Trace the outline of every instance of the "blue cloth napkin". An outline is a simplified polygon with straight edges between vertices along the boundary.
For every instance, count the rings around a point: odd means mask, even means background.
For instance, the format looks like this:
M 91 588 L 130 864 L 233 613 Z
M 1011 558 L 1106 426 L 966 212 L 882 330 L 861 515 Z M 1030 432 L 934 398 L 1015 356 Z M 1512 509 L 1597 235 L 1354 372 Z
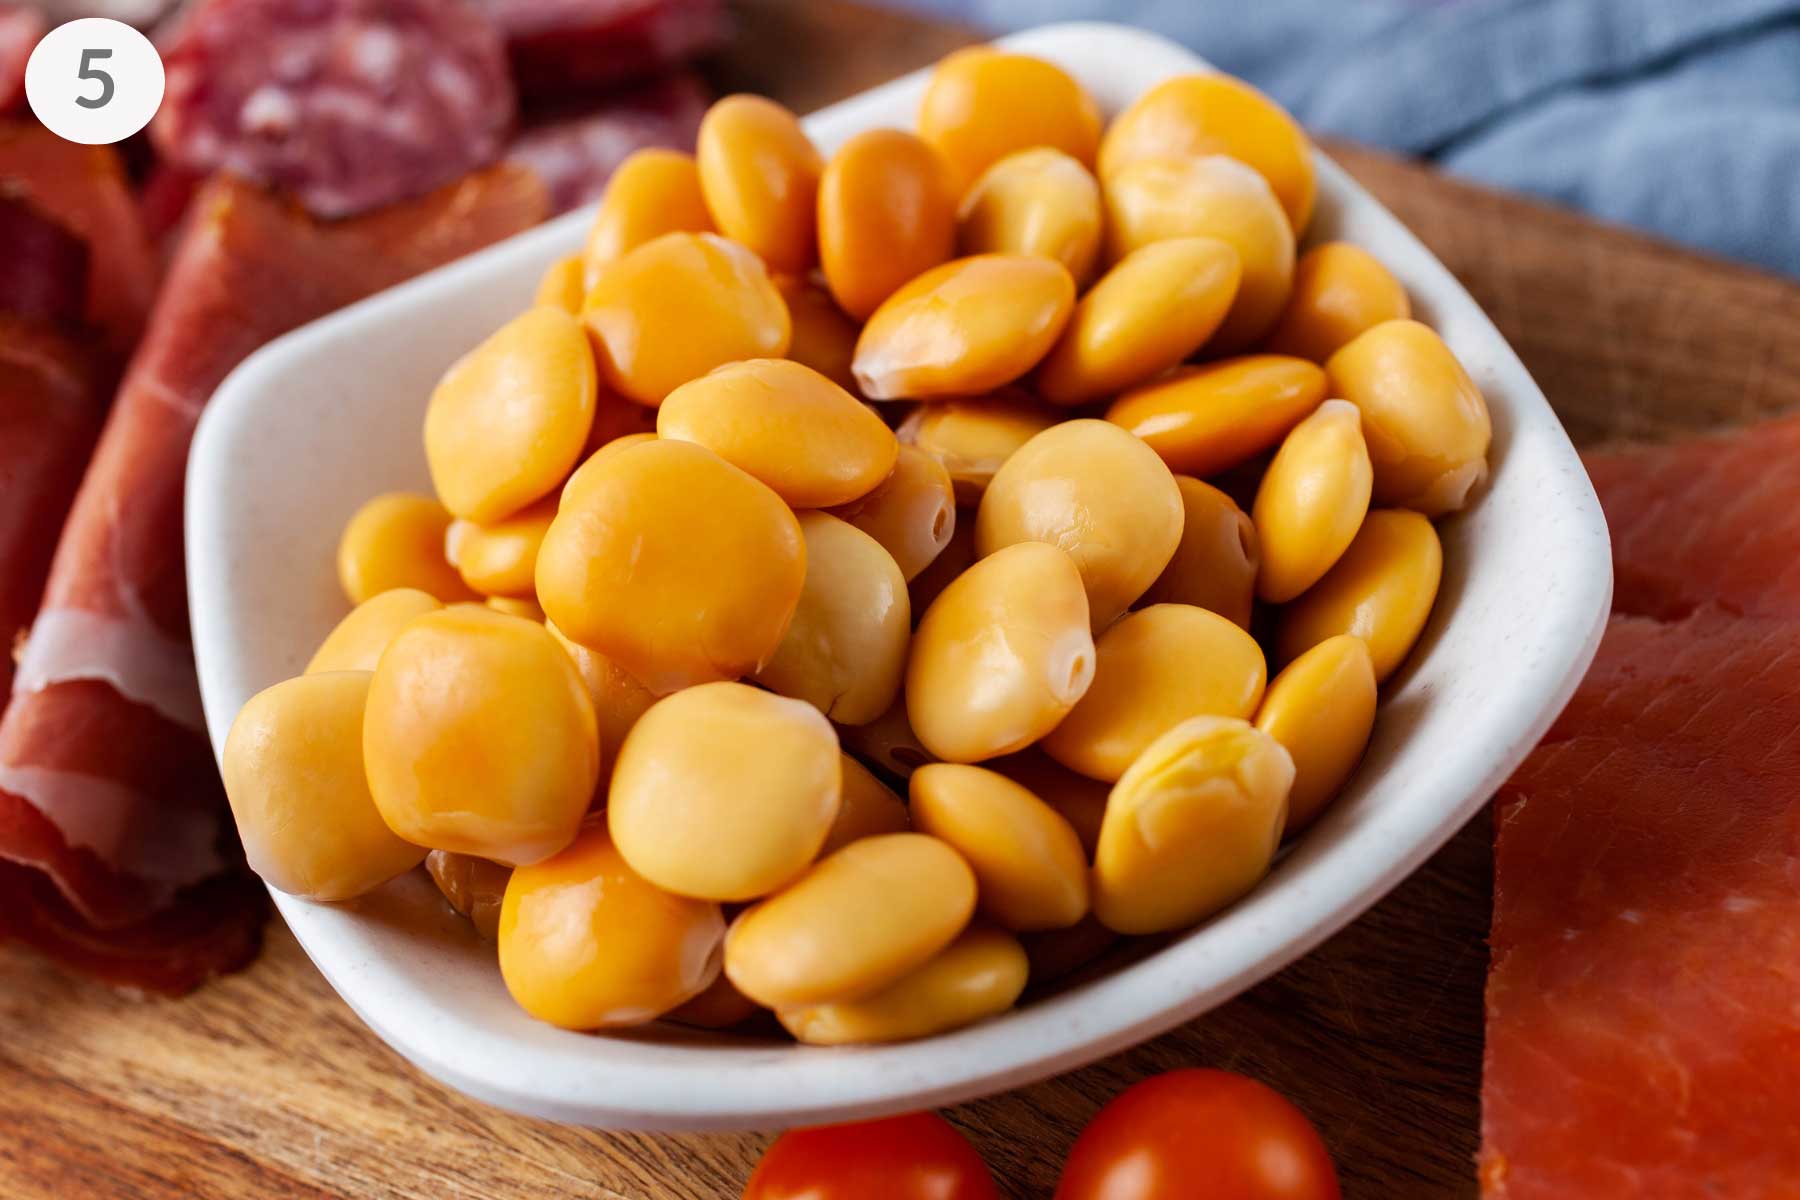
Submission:
M 1163 32 L 1271 93 L 1312 129 L 1434 159 L 1451 171 L 1492 185 L 1521 190 L 1738 260 L 1800 277 L 1800 0 L 1111 0 L 897 0 L 1003 30 L 1068 19 L 1111 19 Z

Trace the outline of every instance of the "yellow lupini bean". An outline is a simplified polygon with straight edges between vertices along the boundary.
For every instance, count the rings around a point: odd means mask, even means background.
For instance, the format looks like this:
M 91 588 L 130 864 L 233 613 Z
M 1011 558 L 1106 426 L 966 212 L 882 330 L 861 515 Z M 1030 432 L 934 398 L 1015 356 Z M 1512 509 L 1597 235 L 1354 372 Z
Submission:
M 1145 604 L 1172 603 L 1193 605 L 1220 614 L 1244 629 L 1251 627 L 1260 554 L 1254 523 L 1229 495 L 1212 485 L 1185 475 L 1176 475 L 1184 510 L 1182 538 L 1170 563 L 1140 601 Z
M 922 766 L 910 778 L 911 815 L 915 829 L 944 840 L 961 854 L 976 874 L 979 910 L 1004 927 L 1016 931 L 1064 928 L 1081 919 L 1088 909 L 1087 859 L 1075 830 L 1053 807 L 1007 776 L 975 766 L 943 763 Z
M 654 694 L 603 654 L 569 640 L 553 623 L 546 622 L 547 630 L 569 654 L 594 706 L 601 754 L 601 782 L 609 781 L 626 735 L 657 699 Z
M 268 883 L 285 892 L 321 901 L 345 900 L 361 894 L 418 865 L 426 850 L 399 838 L 383 821 L 365 781 L 362 729 L 371 676 L 367 671 L 336 671 L 302 676 L 276 685 L 250 698 L 234 720 L 221 755 L 222 778 L 250 867 Z
M 979 46 L 957 51 L 937 64 L 922 99 L 918 119 L 918 135 L 938 151 L 950 169 L 954 193 L 961 195 L 987 167 L 1016 151 L 1042 146 L 1054 147 L 1090 168 L 1094 162 L 1102 125 L 1098 109 L 1080 85 L 1060 68 L 1040 59 Z
M 642 715 L 625 738 L 608 792 L 607 824 L 618 851 L 638 874 L 664 890 L 701 899 L 742 902 L 770 894 L 795 879 L 813 862 L 838 813 L 842 788 L 839 744 L 830 725 L 814 707 L 733 681 L 699 685 L 663 698 Z
M 1025 375 L 1053 347 L 1076 302 L 1074 280 L 1059 262 L 1028 255 L 987 254 L 954 260 L 931 269 L 899 288 L 871 315 L 858 340 L 853 369 L 864 395 L 874 400 L 963 396 L 993 391 Z
M 911 133 L 878 128 L 858 134 L 844 144 L 825 167 L 818 194 L 818 229 L 821 265 L 829 290 L 842 310 L 863 321 L 898 288 L 925 271 L 950 259 L 955 254 L 956 202 L 947 170 L 933 149 Z
M 481 936 L 491 941 L 497 939 L 500 913 L 506 887 L 512 873 L 512 868 L 478 857 L 435 850 L 426 855 L 425 863 L 428 873 L 449 905 L 471 922 Z
M 520 512 L 486 526 L 459 520 L 452 525 L 446 537 L 446 554 L 470 588 L 488 597 L 528 597 L 533 593 L 536 558 L 544 536 L 557 511 L 558 497 L 553 495 Z
M 717 904 L 668 894 L 634 872 L 612 844 L 603 822 L 595 821 L 583 828 L 574 843 L 547 861 L 515 870 L 506 887 L 498 929 L 498 957 L 503 980 L 515 1000 L 533 1017 L 566 1029 L 587 1030 L 645 1024 L 705 991 L 718 976 L 724 921 Z
M 1052 544 L 1027 541 L 1001 548 L 976 563 L 945 588 L 922 618 L 912 642 L 905 683 L 907 713 L 916 736 L 934 757 L 951 762 L 974 762 L 1010 753 L 1033 743 L 1055 726 L 1085 693 L 1092 679 L 1095 658 L 1086 597 L 1074 559 Z
M 1327 400 L 1290 432 L 1275 455 L 1259 487 L 1252 511 L 1262 557 L 1256 587 L 1262 600 L 1284 604 L 1312 586 L 1337 562 L 1354 538 L 1368 510 L 1372 484 L 1372 469 L 1357 407 L 1344 400 Z
M 1285 835 L 1293 835 L 1309 825 L 1342 787 L 1362 757 L 1375 722 L 1378 688 L 1367 644 L 1352 634 L 1330 637 L 1299 656 L 1271 682 L 1254 724 L 1285 747 L 1294 761 L 1295 777 L 1290 793 Z
M 828 293 L 808 281 L 794 277 L 777 278 L 777 287 L 789 311 L 792 331 L 787 357 L 820 373 L 853 393 L 858 386 L 851 368 L 860 326 L 845 315 Z
M 1107 244 L 1110 258 L 1115 261 L 1148 244 L 1172 237 L 1209 236 L 1229 243 L 1240 257 L 1241 277 L 1230 311 L 1207 345 L 1213 353 L 1239 352 L 1256 342 L 1279 318 L 1291 290 L 1295 253 L 1294 233 L 1274 193 L 1256 171 L 1235 159 L 1216 154 L 1197 157 L 1153 157 L 1134 160 L 1102 179 L 1108 218 Z
M 1064 547 L 1080 570 L 1094 628 L 1101 630 L 1149 588 L 1170 561 L 1179 542 L 1184 516 L 1181 496 L 1172 474 L 1149 446 L 1117 426 L 1097 419 L 1064 422 L 1040 433 L 1006 460 L 985 492 L 976 518 L 976 550 L 985 557 L 1004 547 L 1029 540 Z
M 365 600 L 344 617 L 320 645 L 305 670 L 306 674 L 337 671 L 372 671 L 381 653 L 402 628 L 416 617 L 438 610 L 443 606 L 435 597 L 418 589 L 401 587 L 382 592 Z
M 900 688 L 911 632 L 911 613 L 906 581 L 890 555 L 869 535 L 828 513 L 808 512 L 798 516 L 805 545 L 805 582 L 793 617 L 775 653 L 755 676 L 756 682 L 779 694 L 805 700 L 836 722 L 851 726 L 876 719 L 891 705 Z
M 1175 726 L 1152 743 L 1115 785 L 1108 805 L 1093 868 L 1094 911 L 1103 924 L 1119 933 L 1146 934 L 1176 930 L 1195 924 L 1245 894 L 1266 874 L 1282 833 L 1294 768 L 1287 751 L 1271 737 L 1238 718 L 1196 717 Z
M 1294 357 L 1258 354 L 1226 359 L 1177 372 L 1123 394 L 1109 408 L 1105 417 L 1148 443 L 1173 471 L 1214 476 L 1272 447 L 1326 398 L 1326 374 L 1316 364 Z
M 1359 408 L 1374 470 L 1375 502 L 1437 516 L 1460 509 L 1487 475 L 1486 455 L 1492 437 L 1489 414 L 1483 397 L 1451 350 L 1435 332 L 1414 320 L 1393 320 L 1372 327 L 1331 355 L 1326 368 L 1333 394 L 1349 400 Z
M 594 419 L 596 396 L 595 358 L 578 320 L 558 308 L 536 307 L 509 322 L 447 370 L 430 398 L 424 425 L 425 450 L 433 484 L 444 505 L 456 516 L 486 524 L 507 517 L 556 489 L 583 454 Z
M 1009 154 L 986 169 L 962 197 L 957 216 L 957 246 L 963 255 L 1002 253 L 1043 256 L 1063 263 L 1079 286 L 1090 279 L 1099 254 L 1102 229 L 1101 189 L 1088 168 L 1071 156 L 1045 145 Z
M 544 623 L 545 617 L 542 609 L 532 597 L 489 596 L 485 602 L 486 606 L 494 611 L 540 623 Z
M 925 1037 L 963 1027 L 1010 1009 L 1023 990 L 1030 972 L 1026 955 L 1017 938 L 987 925 L 975 925 L 925 965 L 880 992 L 859 1000 L 778 1010 L 777 1015 L 784 1027 L 800 1042 L 818 1045 L 885 1043 Z
M 353 604 L 361 604 L 391 589 L 417 589 L 445 602 L 477 599 L 445 557 L 446 536 L 453 519 L 449 511 L 431 497 L 406 493 L 385 493 L 365 502 L 347 523 L 337 550 L 337 573 L 344 592 Z
M 766 97 L 738 94 L 719 99 L 705 115 L 698 130 L 696 155 L 701 188 L 708 210 L 721 233 L 753 251 L 775 272 L 800 275 L 816 262 L 816 206 L 823 161 L 792 112 Z
M 942 591 L 975 561 L 974 544 L 974 512 L 965 509 L 960 512 L 950 540 L 936 558 L 908 585 L 915 625 Z
M 841 755 L 843 787 L 838 813 L 818 854 L 823 858 L 851 843 L 864 838 L 908 831 L 912 824 L 905 802 L 849 753 Z
M 363 725 L 363 748 L 370 791 L 382 817 L 396 834 L 417 845 L 476 855 L 514 866 L 543 859 L 570 843 L 593 796 L 600 767 L 595 710 L 569 657 L 542 625 L 472 605 L 458 605 L 414 619 L 388 646 L 374 672 Z
M 943 841 L 916 833 L 898 833 L 859 839 L 819 862 L 790 887 L 738 915 L 725 937 L 725 972 L 743 994 L 765 1007 L 779 1008 L 849 1001 L 874 995 L 930 961 L 965 929 L 976 904 L 976 879 L 966 862 Z
M 956 513 L 952 481 L 944 465 L 936 458 L 913 445 L 900 445 L 892 473 L 876 488 L 858 500 L 835 509 L 833 513 L 871 536 L 888 552 L 909 582 L 931 564 L 954 536 Z
M 655 693 L 664 694 L 695 683 L 734 678 L 759 670 L 777 650 L 801 593 L 805 575 L 804 543 L 792 511 L 765 485 L 699 445 L 661 438 L 615 453 L 593 467 L 579 489 L 572 489 L 548 532 L 538 558 L 537 595 L 550 619 L 572 640 L 600 651 Z
M 1245 630 L 1218 614 L 1187 605 L 1159 604 L 1125 615 L 1097 640 L 1094 683 L 1079 703 L 1040 743 L 1045 752 L 1063 765 L 1103 782 L 1117 780 L 1154 740 L 1185 719 L 1208 715 L 1248 719 L 1256 713 L 1268 677 L 1261 648 Z
M 1222 154 L 1248 164 L 1267 180 L 1296 232 L 1306 230 L 1317 194 L 1310 140 L 1291 116 L 1265 94 L 1240 80 L 1219 74 L 1197 74 L 1173 78 L 1149 90 L 1112 121 L 1101 143 L 1098 156 L 1101 173 L 1108 174 L 1144 157 Z
M 655 147 L 637 150 L 624 159 L 609 178 L 582 252 L 585 280 L 590 285 L 601 268 L 639 246 L 670 232 L 714 233 L 714 226 L 701 192 L 698 168 L 692 155 L 671 149 Z
M 1326 639 L 1342 634 L 1356 635 L 1368 645 L 1377 682 L 1385 681 L 1400 667 L 1421 633 L 1434 604 L 1441 578 L 1442 552 L 1437 533 L 1427 518 L 1410 510 L 1372 510 L 1348 549 L 1325 577 L 1282 611 L 1276 635 L 1277 658 L 1287 664 Z
M 558 260 L 549 268 L 541 279 L 534 297 L 534 304 L 556 308 L 573 316 L 579 314 L 585 294 L 585 266 L 580 255 L 573 255 Z
M 741 245 L 715 235 L 676 232 L 653 239 L 598 269 L 580 317 L 600 349 L 600 364 L 607 386 L 639 404 L 654 406 L 677 387 L 721 365 L 742 359 L 785 356 L 792 333 L 787 308 L 759 258 Z
M 847 503 L 867 494 L 886 478 L 894 467 L 898 445 L 893 431 L 863 403 L 817 371 L 784 359 L 753 359 L 721 367 L 672 391 L 657 411 L 657 435 L 701 444 L 769 486 L 794 508 L 816 508 Z
M 572 472 L 558 496 L 558 510 L 580 504 L 590 485 L 604 477 L 600 464 L 629 448 L 658 440 L 654 432 L 622 435 L 600 445 Z
M 1058 423 L 1059 414 L 1038 403 L 1018 389 L 1006 389 L 994 396 L 936 401 L 918 405 L 897 430 L 900 441 L 926 453 L 943 465 L 951 480 L 957 504 L 976 506 L 999 467 L 1029 440 Z
M 1076 405 L 1098 400 L 1154 377 L 1184 361 L 1208 341 L 1227 316 L 1239 287 L 1241 268 L 1236 250 L 1216 238 L 1182 237 L 1152 242 L 1126 255 L 1078 303 L 1061 338 L 1037 370 L 1034 380 L 1039 395 L 1057 404 Z
M 1051 758 L 1037 745 L 1023 751 L 984 763 L 985 767 L 1003 775 L 1024 787 L 1063 817 L 1075 831 L 1085 854 L 1090 860 L 1096 847 L 1110 790 L 1110 783 L 1098 781 L 1070 770 Z
M 1330 242 L 1314 247 L 1301 256 L 1296 265 L 1292 292 L 1285 312 L 1263 345 L 1269 352 L 1289 354 L 1324 363 L 1332 353 L 1368 329 L 1387 320 L 1411 317 L 1410 303 L 1404 288 L 1380 262 L 1365 250 L 1348 242 Z
M 934 760 L 912 730 L 906 709 L 906 701 L 903 694 L 877 720 L 856 726 L 838 726 L 841 743 L 847 748 L 892 774 L 904 778 L 918 767 Z

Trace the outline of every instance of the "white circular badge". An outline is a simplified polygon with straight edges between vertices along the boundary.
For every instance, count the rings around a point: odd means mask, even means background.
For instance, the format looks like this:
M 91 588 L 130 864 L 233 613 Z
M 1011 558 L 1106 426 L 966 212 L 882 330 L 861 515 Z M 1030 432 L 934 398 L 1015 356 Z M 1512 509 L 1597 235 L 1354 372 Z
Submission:
M 25 88 L 30 109 L 49 130 L 68 141 L 96 145 L 116 143 L 143 129 L 158 109 L 165 90 L 164 66 L 154 46 L 142 33 L 121 21 L 93 17 L 69 21 L 47 34 L 34 49 L 26 67 Z

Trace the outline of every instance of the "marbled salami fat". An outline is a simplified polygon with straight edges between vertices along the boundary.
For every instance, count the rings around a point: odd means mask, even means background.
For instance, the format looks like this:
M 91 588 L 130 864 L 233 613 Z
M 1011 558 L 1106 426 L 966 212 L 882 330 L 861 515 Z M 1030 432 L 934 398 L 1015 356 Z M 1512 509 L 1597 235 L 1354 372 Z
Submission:
M 516 105 L 505 49 L 495 27 L 464 0 L 201 0 L 181 15 L 161 46 L 167 78 L 164 101 L 150 129 L 156 145 L 168 159 L 195 172 L 221 169 L 284 189 L 320 218 L 346 217 L 420 195 L 498 157 L 511 129 Z

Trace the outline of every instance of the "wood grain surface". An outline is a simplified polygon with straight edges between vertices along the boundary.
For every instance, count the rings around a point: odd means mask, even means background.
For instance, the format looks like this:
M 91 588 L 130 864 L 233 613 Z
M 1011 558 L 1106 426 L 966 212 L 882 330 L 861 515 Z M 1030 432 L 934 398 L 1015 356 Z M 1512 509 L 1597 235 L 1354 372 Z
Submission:
M 736 1196 L 770 1135 L 682 1136 L 608 1135 L 512 1117 L 456 1095 L 424 1078 L 361 1027 L 278 923 L 258 964 L 181 1002 L 135 999 L 76 981 L 17 950 L 0 950 L 0 1195 L 156 1198 L 333 1197 L 714 1200 Z M 1320 1123 L 1352 1197 L 1472 1196 L 1491 869 L 1491 822 L 1484 814 L 1370 913 L 1296 965 L 1196 1023 L 1085 1070 L 948 1113 L 971 1136 L 1011 1197 L 1047 1197 L 1068 1144 L 1097 1106 L 1135 1079 L 1176 1066 L 1213 1065 L 1248 1071 L 1286 1092 Z M 1580 442 L 1649 437 L 1736 422 L 1800 405 L 1800 288 L 1512 197 L 1486 192 L 1365 150 L 1339 145 L 1329 149 L 1423 238 L 1470 288 L 1521 354 Z M 716 73 L 721 86 L 762 90 L 807 110 L 924 63 L 972 37 L 968 31 L 831 2 L 762 0 L 741 6 L 741 34 Z

